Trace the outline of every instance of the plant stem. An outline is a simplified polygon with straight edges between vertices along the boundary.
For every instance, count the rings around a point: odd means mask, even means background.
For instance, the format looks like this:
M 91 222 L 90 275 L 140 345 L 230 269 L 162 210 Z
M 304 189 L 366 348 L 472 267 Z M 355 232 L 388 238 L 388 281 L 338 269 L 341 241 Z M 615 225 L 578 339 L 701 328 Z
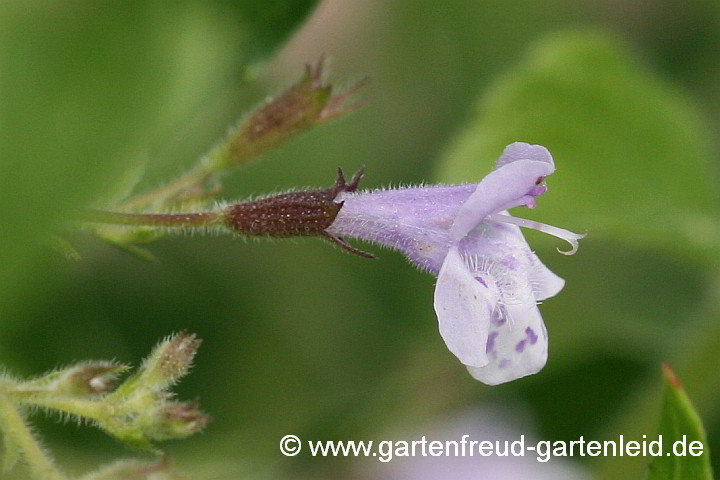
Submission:
M 134 197 L 120 206 L 121 209 L 140 209 L 154 203 L 162 205 L 166 204 L 168 200 L 196 187 L 202 187 L 209 179 L 213 173 L 204 162 L 200 162 L 197 166 L 169 183 L 146 193 Z
M 89 210 L 82 213 L 82 220 L 95 223 L 102 223 L 120 225 L 160 227 L 208 227 L 223 225 L 223 212 L 220 210 L 205 212 L 183 213 L 134 213 L 116 212 L 96 210 Z
M 96 420 L 102 420 L 110 414 L 107 404 L 101 402 L 77 398 L 54 397 L 40 396 L 22 396 L 18 395 L 16 398 L 25 405 L 54 410 L 70 414 L 80 418 Z M 11 390 L 9 397 L 13 398 L 13 393 Z
M 14 442 L 23 454 L 29 469 L 36 478 L 47 480 L 68 480 L 55 466 L 52 461 L 45 453 L 33 436 L 28 426 L 15 406 L 6 396 L 0 393 L 0 427 L 8 437 L 12 438 Z

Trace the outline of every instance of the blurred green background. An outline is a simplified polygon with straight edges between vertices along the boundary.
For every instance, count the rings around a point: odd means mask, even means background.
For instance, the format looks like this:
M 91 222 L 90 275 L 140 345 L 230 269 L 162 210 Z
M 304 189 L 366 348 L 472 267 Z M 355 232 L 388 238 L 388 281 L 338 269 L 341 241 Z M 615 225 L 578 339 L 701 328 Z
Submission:
M 378 463 L 375 459 L 282 458 L 276 443 L 288 432 L 309 439 L 398 439 L 474 406 L 507 405 L 532 415 L 538 438 L 553 440 L 600 439 L 655 434 L 661 400 L 661 362 L 670 362 L 684 383 L 707 428 L 716 471 L 720 466 L 720 231 L 718 194 L 720 99 L 720 6 L 715 0 L 603 0 L 393 2 L 348 0 L 267 2 L 2 2 L 0 17 L 0 362 L 14 374 L 29 376 L 81 358 L 113 358 L 136 365 L 158 339 L 185 328 L 205 339 L 192 373 L 178 388 L 181 398 L 198 398 L 215 419 L 204 434 L 165 446 L 179 468 L 201 478 L 356 478 Z M 536 210 L 519 215 L 589 234 L 574 258 L 556 254 L 557 240 L 528 232 L 528 240 L 542 260 L 567 281 L 565 289 L 540 307 L 550 334 L 550 362 L 540 374 L 493 388 L 475 382 L 442 344 L 432 306 L 434 278 L 411 268 L 400 254 L 366 246 L 381 258 L 372 262 L 341 252 L 318 240 L 252 242 L 220 237 L 166 237 L 149 246 L 159 261 L 149 264 L 83 235 L 70 236 L 84 260 L 69 262 L 45 245 L 45 233 L 60 230 L 70 212 L 108 194 L 124 173 L 145 164 L 142 188 L 151 188 L 181 172 L 214 144 L 237 117 L 299 78 L 304 64 L 329 55 L 333 83 L 340 86 L 370 75 L 366 108 L 339 122 L 314 129 L 226 178 L 222 197 L 233 200 L 304 185 L 329 186 L 339 165 L 349 171 L 366 166 L 365 188 L 414 183 L 477 181 L 490 170 L 503 147 L 514 140 L 541 143 L 553 153 L 558 168 Z M 68 472 L 83 472 L 104 461 L 133 453 L 96 431 L 36 415 L 32 421 Z M 647 458 L 573 458 L 597 479 L 641 479 Z

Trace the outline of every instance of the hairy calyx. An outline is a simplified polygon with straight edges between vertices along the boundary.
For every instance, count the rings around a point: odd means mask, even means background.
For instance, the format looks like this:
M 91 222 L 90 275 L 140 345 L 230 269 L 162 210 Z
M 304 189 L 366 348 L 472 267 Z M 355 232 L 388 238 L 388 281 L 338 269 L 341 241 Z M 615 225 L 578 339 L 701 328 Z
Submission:
M 343 205 L 343 201 L 337 201 L 338 194 L 355 191 L 363 174 L 362 168 L 353 176 L 350 182 L 346 183 L 342 170 L 338 169 L 336 183 L 332 188 L 283 193 L 258 200 L 234 204 L 227 208 L 224 215 L 226 225 L 237 233 L 254 236 L 263 236 L 284 238 L 299 236 L 322 236 L 348 251 L 367 258 L 374 258 L 371 254 L 361 251 L 349 245 L 340 237 L 326 231 L 334 221 Z
M 336 181 L 332 187 L 323 189 L 302 190 L 269 196 L 261 199 L 235 203 L 225 207 L 203 212 L 165 213 L 123 212 L 95 210 L 87 210 L 80 219 L 85 222 L 141 227 L 200 230 L 219 229 L 228 230 L 236 234 L 259 237 L 285 238 L 303 236 L 320 236 L 348 251 L 365 258 L 375 258 L 372 254 L 356 249 L 345 242 L 342 237 L 327 230 L 334 222 L 344 203 L 339 197 L 343 194 L 355 192 L 363 175 L 362 168 L 347 183 L 342 170 L 338 169 Z

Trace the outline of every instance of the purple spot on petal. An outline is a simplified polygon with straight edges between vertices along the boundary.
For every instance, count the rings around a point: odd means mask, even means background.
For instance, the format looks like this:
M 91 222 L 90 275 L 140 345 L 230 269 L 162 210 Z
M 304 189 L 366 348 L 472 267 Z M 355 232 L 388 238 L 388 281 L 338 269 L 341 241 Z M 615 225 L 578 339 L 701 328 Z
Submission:
M 499 335 L 499 332 L 495 331 L 489 333 L 488 338 L 486 345 L 486 353 L 489 353 L 493 351 L 496 337 Z
M 477 281 L 481 283 L 484 287 L 488 288 L 488 286 L 487 284 L 482 277 L 475 277 Z
M 511 361 L 507 359 L 504 359 L 500 361 L 498 365 L 498 368 L 505 368 L 509 366 L 512 362 Z
M 516 352 L 521 353 L 522 353 L 525 347 L 526 341 L 527 340 L 522 340 L 518 342 L 515 348 Z
M 531 345 L 533 345 L 537 342 L 538 338 L 537 334 L 536 334 L 532 328 L 528 327 L 527 327 L 525 331 Z

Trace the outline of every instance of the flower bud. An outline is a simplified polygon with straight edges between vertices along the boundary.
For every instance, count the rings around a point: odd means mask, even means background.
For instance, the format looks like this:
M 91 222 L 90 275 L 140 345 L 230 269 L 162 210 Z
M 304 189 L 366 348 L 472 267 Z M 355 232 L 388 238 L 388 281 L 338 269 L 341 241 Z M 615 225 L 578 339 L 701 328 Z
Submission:
M 324 81 L 324 57 L 314 65 L 308 64 L 303 78 L 277 97 L 271 99 L 243 120 L 231 130 L 226 141 L 212 151 L 207 159 L 212 170 L 219 170 L 243 162 L 268 150 L 292 136 L 314 125 L 342 115 L 358 108 L 360 102 L 347 105 L 347 101 L 366 83 L 362 81 L 344 92 L 333 93 L 333 87 Z
M 189 371 L 192 361 L 201 341 L 193 334 L 184 331 L 167 338 L 157 345 L 136 374 L 121 385 L 115 393 L 119 396 L 131 395 L 134 391 L 140 389 L 161 391 L 172 385 Z
M 211 420 L 210 416 L 199 410 L 199 404 L 198 399 L 190 402 L 167 402 L 160 411 L 160 420 L 157 425 L 156 435 L 160 437 L 156 440 L 183 438 L 203 430 Z
M 35 395 L 42 394 L 62 395 L 72 397 L 83 397 L 108 393 L 113 390 L 117 376 L 130 368 L 126 365 L 103 361 L 93 361 L 76 364 L 57 370 L 32 380 L 23 383 L 17 391 Z

